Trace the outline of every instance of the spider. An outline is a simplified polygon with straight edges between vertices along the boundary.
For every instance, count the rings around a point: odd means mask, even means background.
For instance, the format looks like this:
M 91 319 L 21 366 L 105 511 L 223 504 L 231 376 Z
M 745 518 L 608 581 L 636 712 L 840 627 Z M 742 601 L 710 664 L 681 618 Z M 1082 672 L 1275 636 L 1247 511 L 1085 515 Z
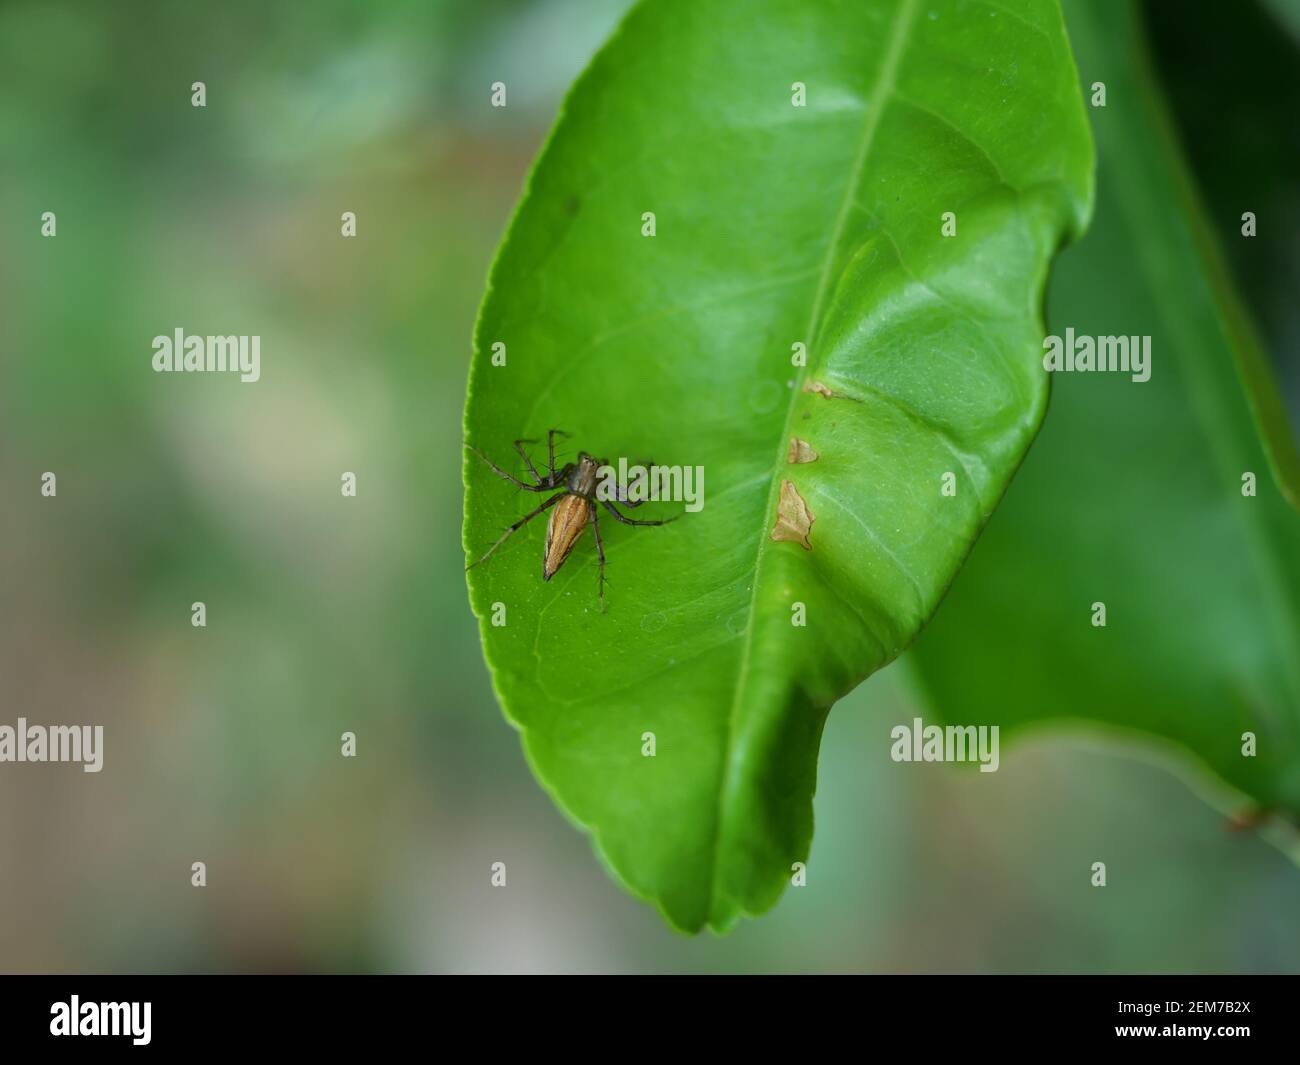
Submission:
M 467 443 L 465 447 L 485 462 L 498 476 L 527 491 L 543 492 L 558 488 L 557 492 L 535 509 L 511 525 L 484 555 L 468 566 L 467 570 L 485 561 L 515 532 L 533 519 L 554 506 L 547 529 L 542 570 L 543 581 L 549 581 L 564 563 L 590 522 L 594 536 L 599 566 L 598 586 L 602 613 L 604 611 L 605 555 L 597 520 L 596 493 L 598 471 L 609 464 L 607 460 L 595 458 L 581 450 L 576 463 L 568 463 L 556 470 L 554 438 L 569 436 L 563 430 L 551 429 L 547 435 L 548 473 L 542 477 L 522 446 L 538 441 L 523 439 L 514 441 L 514 446 L 537 483 L 531 484 L 519 479 L 497 465 L 478 449 Z M 675 520 L 677 516 L 661 520 L 637 520 L 622 514 L 610 501 L 602 499 L 601 503 L 618 522 L 633 526 L 659 526 Z M 640 506 L 645 500 L 629 500 L 625 487 L 620 485 L 616 492 L 616 500 L 629 508 Z

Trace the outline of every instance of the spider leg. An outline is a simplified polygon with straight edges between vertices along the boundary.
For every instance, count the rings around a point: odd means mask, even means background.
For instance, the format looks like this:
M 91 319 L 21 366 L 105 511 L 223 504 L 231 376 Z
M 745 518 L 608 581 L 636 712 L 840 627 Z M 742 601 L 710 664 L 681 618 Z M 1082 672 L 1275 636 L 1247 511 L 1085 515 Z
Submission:
M 538 472 L 524 448 L 523 445 L 528 444 L 537 443 L 537 440 L 525 439 L 514 440 L 514 447 L 523 459 L 526 466 L 539 484 L 544 482 L 543 478 Z
M 605 568 L 606 560 L 598 525 L 597 508 L 593 502 L 589 502 L 588 506 L 595 542 L 598 559 L 598 584 L 601 612 L 605 612 L 604 588 L 605 584 Z
M 629 508 L 635 508 L 642 505 L 649 500 L 645 498 L 633 500 L 628 497 L 628 487 L 624 484 L 617 484 L 615 499 L 620 504 Z M 655 465 L 653 460 L 640 460 L 636 465 L 641 466 L 648 470 L 652 469 Z
M 550 476 L 553 482 L 556 476 L 554 440 L 557 435 L 561 437 L 567 438 L 570 434 L 562 430 L 552 429 L 548 431 L 548 456 Z
M 466 567 L 466 571 L 483 562 L 516 531 L 530 521 L 557 503 L 567 492 L 558 492 L 528 514 L 511 525 L 484 555 Z
M 676 520 L 680 515 L 660 520 L 639 520 L 630 518 L 622 514 L 613 506 L 611 502 L 602 500 L 602 505 L 621 523 L 634 526 L 657 526 L 664 525 Z
M 495 464 L 484 454 L 472 445 L 466 444 L 464 446 L 480 458 L 499 476 L 515 485 L 528 491 L 539 492 L 547 490 L 554 487 L 549 478 L 543 482 L 540 478 L 538 484 L 529 484 L 515 477 Z

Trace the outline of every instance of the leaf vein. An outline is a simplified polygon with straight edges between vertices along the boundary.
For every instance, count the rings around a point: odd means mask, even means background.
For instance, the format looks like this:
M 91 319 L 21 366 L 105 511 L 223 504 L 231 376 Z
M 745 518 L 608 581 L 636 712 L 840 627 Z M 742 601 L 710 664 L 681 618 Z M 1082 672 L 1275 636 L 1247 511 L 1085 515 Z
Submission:
M 858 151 L 848 178 L 826 251 L 806 333 L 811 339 L 817 326 L 838 254 L 839 245 L 855 199 L 855 194 L 882 115 L 894 92 L 898 69 L 916 14 L 917 0 L 903 0 L 895 12 L 887 49 L 873 86 L 867 96 L 867 119 Z M 722 834 L 731 784 L 733 755 L 737 729 L 737 717 L 744 698 L 756 628 L 753 622 L 764 559 L 769 541 L 760 537 L 755 563 L 754 577 L 749 607 L 750 623 L 746 626 L 734 695 L 728 714 L 717 809 L 714 828 L 709 890 L 710 917 L 718 894 Z M 800 387 L 807 372 L 807 366 L 800 368 L 773 465 L 772 479 L 765 515 L 774 511 L 776 487 Z

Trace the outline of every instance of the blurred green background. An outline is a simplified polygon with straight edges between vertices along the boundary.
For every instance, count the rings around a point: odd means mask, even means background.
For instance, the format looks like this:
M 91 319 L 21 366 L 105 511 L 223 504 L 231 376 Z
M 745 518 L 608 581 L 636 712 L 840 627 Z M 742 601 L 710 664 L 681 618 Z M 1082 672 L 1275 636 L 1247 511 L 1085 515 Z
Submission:
M 1004 749 L 998 774 L 891 763 L 884 735 L 917 712 L 904 658 L 832 711 L 823 744 L 810 883 L 728 937 L 682 938 L 620 889 L 535 783 L 491 693 L 464 587 L 461 529 L 461 412 L 474 316 L 491 256 L 565 88 L 622 13 L 625 0 L 249 3 L 41 2 L 0 2 L 0 478 L 0 719 L 106 725 L 105 771 L 95 776 L 66 765 L 0 765 L 0 971 L 1294 971 L 1300 968 L 1300 870 L 1256 836 L 1226 832 L 1222 817 L 1140 751 L 1059 731 Z M 1210 196 L 1231 196 L 1243 170 L 1219 165 L 1183 28 L 1190 4 L 1156 33 L 1190 152 Z M 262 335 L 262 381 L 151 373 L 151 337 L 181 326 L 191 333 Z M 1300 378 L 1295 303 L 1275 294 L 1296 272 L 1294 225 L 1268 246 L 1278 266 L 1247 288 L 1293 398 Z M 1259 42 L 1250 26 L 1213 37 L 1245 66 Z M 1102 893 L 1089 888 L 1086 867 L 1098 856 L 1125 870 Z M 1293 176 L 1268 192 L 1293 221 L 1298 202 Z M 509 887 L 489 887 L 491 862 L 507 862 Z M 507 82 L 509 107 L 488 107 L 489 86 Z M 358 734 L 358 758 L 339 757 L 342 731 Z M 358 498 L 340 497 L 341 472 L 357 472 Z M 358 237 L 340 237 L 341 212 L 357 212 Z M 40 474 L 57 472 L 58 497 L 40 497 Z M 207 603 L 208 628 L 190 626 L 190 603 Z M 208 887 L 190 887 L 193 861 L 207 862 Z M 207 83 L 207 108 L 190 107 L 190 84 Z M 58 237 L 42 239 L 39 218 L 57 212 Z

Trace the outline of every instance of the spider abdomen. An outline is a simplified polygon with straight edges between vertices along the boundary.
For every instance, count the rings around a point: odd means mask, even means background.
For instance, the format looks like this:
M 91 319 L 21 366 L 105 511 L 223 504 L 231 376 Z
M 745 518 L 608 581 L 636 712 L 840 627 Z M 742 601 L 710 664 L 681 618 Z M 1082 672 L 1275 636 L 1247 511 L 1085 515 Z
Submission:
M 590 503 L 580 495 L 568 494 L 561 498 L 552 512 L 548 524 L 543 564 L 543 579 L 547 582 L 562 565 L 585 530 L 590 519 Z

